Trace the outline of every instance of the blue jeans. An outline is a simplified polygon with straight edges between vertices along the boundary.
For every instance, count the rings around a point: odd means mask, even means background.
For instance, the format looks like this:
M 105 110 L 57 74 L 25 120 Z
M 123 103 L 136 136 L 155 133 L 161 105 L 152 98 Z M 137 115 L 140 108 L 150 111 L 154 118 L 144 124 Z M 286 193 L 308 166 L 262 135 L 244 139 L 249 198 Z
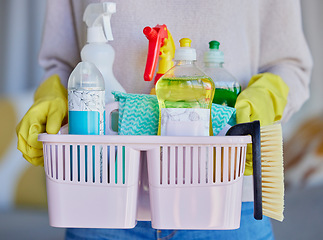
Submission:
M 209 239 L 224 240 L 246 240 L 250 239 L 255 240 L 274 240 L 270 219 L 264 216 L 263 220 L 255 220 L 253 217 L 253 202 L 242 202 L 242 211 L 240 228 L 235 230 L 158 230 L 151 228 L 151 222 L 138 222 L 135 228 L 131 229 L 95 229 L 73 228 L 66 229 L 66 240 L 103 240 L 112 239 L 110 240 L 120 239 L 124 240 L 129 239 L 133 240 L 148 239 L 164 240 L 169 239 L 175 240 L 184 239 L 207 240 Z

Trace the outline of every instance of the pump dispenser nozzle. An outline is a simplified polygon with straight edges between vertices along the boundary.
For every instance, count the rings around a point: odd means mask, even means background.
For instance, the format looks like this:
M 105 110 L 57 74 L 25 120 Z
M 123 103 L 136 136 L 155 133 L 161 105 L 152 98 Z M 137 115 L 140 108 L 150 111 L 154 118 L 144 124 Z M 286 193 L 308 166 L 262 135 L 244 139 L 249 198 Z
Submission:
M 89 4 L 85 11 L 83 16 L 83 20 L 86 24 L 88 28 L 87 35 L 87 43 L 94 42 L 107 42 L 114 39 L 113 38 L 110 21 L 112 14 L 116 12 L 116 4 L 111 2 L 102 2 L 104 3 Z
M 193 48 L 191 48 L 191 39 L 187 38 L 181 38 L 183 39 L 179 40 L 180 44 L 180 48 L 179 48 L 175 51 L 175 55 L 174 60 L 176 61 L 181 60 L 196 61 L 196 50 Z
M 223 52 L 219 50 L 220 42 L 214 40 L 209 42 L 209 51 L 205 52 L 204 57 L 204 62 L 217 63 L 223 63 L 224 61 L 224 54 Z

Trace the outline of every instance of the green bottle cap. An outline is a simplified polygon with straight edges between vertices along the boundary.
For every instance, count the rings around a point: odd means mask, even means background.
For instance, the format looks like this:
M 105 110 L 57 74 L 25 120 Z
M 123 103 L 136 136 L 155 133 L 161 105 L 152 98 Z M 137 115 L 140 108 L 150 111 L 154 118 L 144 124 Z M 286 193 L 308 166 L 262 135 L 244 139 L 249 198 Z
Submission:
M 219 50 L 220 42 L 213 40 L 209 42 L 209 49 L 204 55 L 204 62 L 222 63 L 224 62 L 224 54 L 223 52 Z
M 210 41 L 209 44 L 209 49 L 214 49 L 218 50 L 219 48 L 220 43 L 217 41 Z

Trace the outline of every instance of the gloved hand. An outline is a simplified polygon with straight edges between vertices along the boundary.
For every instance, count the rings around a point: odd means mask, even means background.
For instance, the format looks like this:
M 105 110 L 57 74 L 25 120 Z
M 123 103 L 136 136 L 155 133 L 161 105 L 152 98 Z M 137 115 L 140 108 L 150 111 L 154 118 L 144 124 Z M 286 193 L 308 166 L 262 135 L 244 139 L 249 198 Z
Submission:
M 42 143 L 38 141 L 38 134 L 46 131 L 48 134 L 56 134 L 62 125 L 66 120 L 68 108 L 67 101 L 67 90 L 61 83 L 58 75 L 53 75 L 43 82 L 36 91 L 34 97 L 34 103 L 18 125 L 16 129 L 18 140 L 17 148 L 22 152 L 24 158 L 31 163 L 35 165 L 43 165 L 43 148 Z
M 236 111 L 236 117 L 237 123 L 242 123 L 254 121 L 259 120 L 261 126 L 271 125 L 276 121 L 280 120 L 282 117 L 284 109 L 287 103 L 287 98 L 289 90 L 288 86 L 284 82 L 279 76 L 271 73 L 262 73 L 264 74 L 259 74 L 252 77 L 246 89 L 241 92 L 238 97 L 235 105 Z M 247 153 L 245 175 L 252 175 L 252 153 L 251 144 L 248 145 Z

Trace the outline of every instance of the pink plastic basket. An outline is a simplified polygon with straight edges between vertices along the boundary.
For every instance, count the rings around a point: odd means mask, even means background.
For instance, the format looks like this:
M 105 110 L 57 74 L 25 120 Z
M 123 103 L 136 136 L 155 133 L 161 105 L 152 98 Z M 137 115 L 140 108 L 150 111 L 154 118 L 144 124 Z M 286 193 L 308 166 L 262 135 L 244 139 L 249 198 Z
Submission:
M 140 155 L 141 151 L 147 151 L 151 215 L 152 227 L 160 229 L 234 229 L 240 226 L 242 184 L 245 161 L 246 145 L 251 142 L 250 136 L 202 137 L 173 137 L 151 136 L 89 136 L 61 134 L 55 135 L 41 134 L 38 139 L 43 142 L 44 150 L 44 160 L 47 183 L 48 205 L 50 225 L 57 227 L 123 228 L 131 228 L 136 225 L 138 190 Z
M 43 144 L 48 202 L 49 222 L 53 227 L 110 228 L 133 228 L 136 224 L 136 220 L 151 220 L 153 228 L 162 229 L 237 229 L 240 225 L 243 175 L 245 167 L 246 147 L 251 141 L 251 136 L 180 137 L 154 136 L 118 136 L 111 132 L 110 114 L 118 109 L 118 103 L 108 104 L 106 111 L 107 126 L 106 130 L 110 135 L 101 136 L 97 135 L 68 135 L 66 126 L 57 135 L 40 134 L 38 138 Z M 147 167 L 141 157 L 145 151 L 147 158 Z M 148 186 L 144 185 L 148 168 Z
M 147 152 L 147 156 L 152 226 L 153 228 L 162 229 L 235 229 L 240 227 L 241 204 L 243 176 L 245 165 L 246 144 L 250 142 L 249 137 L 191 137 L 183 144 L 178 144 L 181 139 L 169 139 L 167 144 L 163 144 L 158 148 Z
M 44 158 L 44 167 L 46 175 L 46 179 L 48 202 L 49 221 L 51 226 L 58 227 L 78 227 L 101 228 L 132 228 L 136 225 L 138 181 L 140 152 L 119 142 L 105 141 L 110 137 L 104 136 L 57 135 L 40 134 L 38 139 L 43 142 Z

